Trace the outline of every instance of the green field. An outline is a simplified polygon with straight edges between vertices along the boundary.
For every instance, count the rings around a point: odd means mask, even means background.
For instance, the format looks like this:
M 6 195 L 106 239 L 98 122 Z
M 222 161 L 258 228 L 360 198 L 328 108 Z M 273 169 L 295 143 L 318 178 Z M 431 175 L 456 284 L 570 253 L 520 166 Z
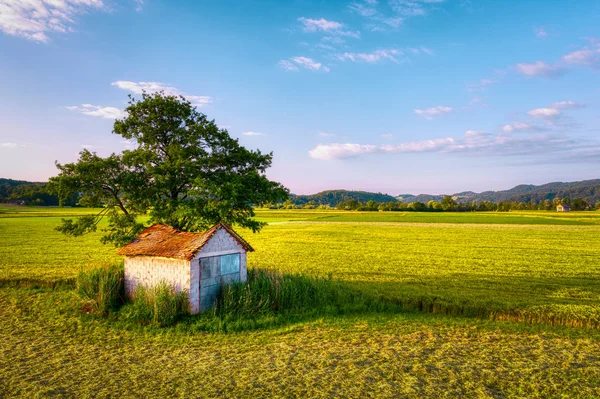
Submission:
M 80 268 L 103 261 L 118 261 L 113 248 L 99 244 L 100 232 L 81 238 L 68 238 L 53 230 L 62 217 L 84 213 L 85 209 L 52 209 L 0 206 L 0 396 L 126 396 L 162 397 L 166 395 L 263 397 L 267 396 L 438 397 L 600 397 L 600 212 L 433 213 L 258 210 L 258 218 L 269 223 L 260 234 L 240 231 L 257 251 L 249 255 L 249 267 L 332 277 L 358 292 L 394 305 L 391 311 L 315 315 L 281 323 L 262 323 L 266 327 L 232 333 L 198 331 L 192 320 L 164 330 L 80 314 L 77 300 L 69 284 Z

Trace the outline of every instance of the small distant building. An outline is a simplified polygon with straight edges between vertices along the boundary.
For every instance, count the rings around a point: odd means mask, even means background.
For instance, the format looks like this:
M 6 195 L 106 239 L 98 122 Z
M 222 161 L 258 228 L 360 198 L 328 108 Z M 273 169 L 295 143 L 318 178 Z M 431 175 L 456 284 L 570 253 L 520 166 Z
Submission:
M 137 285 L 141 284 L 148 287 L 164 281 L 173 285 L 177 292 L 185 290 L 189 293 L 190 313 L 195 314 L 213 307 L 222 285 L 239 281 L 244 282 L 247 278 L 246 255 L 248 251 L 253 251 L 252 247 L 227 224 L 221 223 L 201 233 L 182 232 L 170 226 L 159 224 L 151 226 L 138 235 L 134 241 L 119 249 L 116 254 L 125 255 L 124 266 L 125 289 L 129 296 L 133 293 Z
M 566 204 L 559 204 L 557 207 L 557 212 L 570 212 L 571 210 L 570 206 Z

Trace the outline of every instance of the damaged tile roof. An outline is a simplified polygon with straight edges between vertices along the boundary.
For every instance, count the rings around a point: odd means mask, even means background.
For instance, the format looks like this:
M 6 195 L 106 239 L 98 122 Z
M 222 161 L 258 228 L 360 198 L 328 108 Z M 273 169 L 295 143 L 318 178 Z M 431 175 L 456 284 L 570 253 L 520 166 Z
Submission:
M 118 255 L 133 256 L 154 256 L 183 259 L 191 260 L 220 228 L 224 229 L 247 251 L 253 251 L 253 248 L 230 227 L 224 223 L 219 223 L 208 230 L 204 232 L 195 233 L 189 232 L 183 232 L 167 225 L 161 224 L 156 224 L 146 229 L 141 233 L 130 243 L 121 248 L 117 252 Z

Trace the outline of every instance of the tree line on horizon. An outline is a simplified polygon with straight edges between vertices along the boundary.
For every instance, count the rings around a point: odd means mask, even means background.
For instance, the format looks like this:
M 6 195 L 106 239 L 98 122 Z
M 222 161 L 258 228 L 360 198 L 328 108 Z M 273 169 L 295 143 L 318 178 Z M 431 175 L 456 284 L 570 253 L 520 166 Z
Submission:
M 449 212 L 496 211 L 527 210 L 554 210 L 559 204 L 568 205 L 573 211 L 587 211 L 600 210 L 600 201 L 593 203 L 585 198 L 572 198 L 567 197 L 525 202 L 503 201 L 496 202 L 475 200 L 465 203 L 456 201 L 452 196 L 444 196 L 441 201 L 431 200 L 426 203 L 418 201 L 407 203 L 397 201 L 379 202 L 372 200 L 363 202 L 352 199 L 338 202 L 334 208 L 328 204 L 319 204 L 312 200 L 302 204 L 297 204 L 290 200 L 275 204 L 268 204 L 267 208 L 272 209 L 330 209 L 356 211 L 405 211 L 428 212 Z
M 272 209 L 329 209 L 367 211 L 459 211 L 499 211 L 522 210 L 554 210 L 558 204 L 568 204 L 572 210 L 600 210 L 600 201 L 595 202 L 589 198 L 567 197 L 540 200 L 520 201 L 500 201 L 476 200 L 465 202 L 456 200 L 451 196 L 445 196 L 440 200 L 402 202 L 384 194 L 376 194 L 379 201 L 370 198 L 367 192 L 356 192 L 363 201 L 354 199 L 341 200 L 331 205 L 329 195 L 325 203 L 312 199 L 306 200 L 298 200 L 298 196 L 291 196 L 289 200 L 275 204 L 269 204 L 265 207 Z M 0 178 L 0 202 L 37 206 L 59 206 L 59 198 L 47 190 L 47 183 L 24 181 Z M 74 195 L 61 205 L 65 206 L 81 206 L 78 195 Z

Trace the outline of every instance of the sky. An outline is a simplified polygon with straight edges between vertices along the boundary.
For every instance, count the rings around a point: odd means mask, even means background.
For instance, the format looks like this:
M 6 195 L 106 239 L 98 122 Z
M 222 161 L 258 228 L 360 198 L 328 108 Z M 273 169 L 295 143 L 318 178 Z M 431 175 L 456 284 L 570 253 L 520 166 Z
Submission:
M 124 150 L 128 144 L 111 130 L 115 118 L 123 118 L 128 94 L 139 97 L 143 91 L 181 94 L 248 148 L 273 153 L 273 164 L 267 175 L 300 195 L 328 189 L 366 190 L 391 194 L 502 190 L 517 185 L 600 178 L 600 0 L 517 1 L 473 0 L 263 0 L 259 1 L 225 0 L 0 0 L 0 177 L 41 182 L 58 173 L 54 163 L 74 162 L 84 147 L 103 156 Z

